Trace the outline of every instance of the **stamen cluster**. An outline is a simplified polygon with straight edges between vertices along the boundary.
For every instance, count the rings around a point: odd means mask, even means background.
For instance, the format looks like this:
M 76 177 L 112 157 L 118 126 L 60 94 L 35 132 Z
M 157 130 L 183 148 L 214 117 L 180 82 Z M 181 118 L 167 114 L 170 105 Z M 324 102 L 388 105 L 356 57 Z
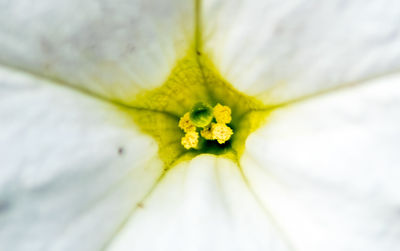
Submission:
M 224 144 L 230 139 L 233 134 L 233 131 L 228 125 L 232 120 L 230 107 L 218 104 L 213 108 L 203 103 L 199 103 L 193 106 L 192 111 L 184 114 L 179 121 L 179 127 L 185 132 L 185 136 L 180 140 L 185 149 L 198 148 L 200 136 L 205 140 L 216 140 L 220 144 Z

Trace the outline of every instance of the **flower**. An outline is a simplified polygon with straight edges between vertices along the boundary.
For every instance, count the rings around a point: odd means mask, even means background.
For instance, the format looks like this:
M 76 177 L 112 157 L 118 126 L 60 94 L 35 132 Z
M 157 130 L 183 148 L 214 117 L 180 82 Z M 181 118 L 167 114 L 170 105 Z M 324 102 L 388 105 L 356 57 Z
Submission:
M 160 1 L 152 0 L 52 1 L 2 0 L 0 6 L 0 250 L 14 251 L 71 250 L 85 251 L 158 250 L 338 250 L 395 251 L 400 245 L 399 184 L 400 94 L 398 69 L 400 64 L 399 29 L 400 6 L 397 1 L 318 0 L 304 1 L 178 0 Z M 179 126 L 179 120 L 199 100 L 189 99 L 197 93 L 214 107 L 218 104 L 209 97 L 218 97 L 218 103 L 230 107 L 232 114 L 232 143 L 224 145 L 208 139 L 200 149 L 187 150 L 180 144 L 185 132 Z M 214 83 L 210 90 L 198 83 L 202 79 Z

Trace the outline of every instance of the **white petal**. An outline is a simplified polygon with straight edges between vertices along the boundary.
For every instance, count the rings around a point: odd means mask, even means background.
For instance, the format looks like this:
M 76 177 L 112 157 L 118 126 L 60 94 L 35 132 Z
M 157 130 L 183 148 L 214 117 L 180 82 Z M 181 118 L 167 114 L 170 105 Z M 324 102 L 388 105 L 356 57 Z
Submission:
M 400 75 L 394 75 L 372 81 L 356 88 L 352 88 L 277 110 L 271 114 L 266 125 L 250 136 L 246 144 L 247 150 L 242 161 L 245 174 L 254 190 L 280 223 L 294 244 L 295 250 L 304 251 L 333 250 L 350 251 L 357 250 L 380 251 L 397 251 L 400 245 L 400 168 L 400 129 Z
M 209 155 L 202 155 L 188 162 L 183 163 L 170 170 L 158 185 L 154 192 L 134 214 L 130 220 L 112 244 L 108 250 L 113 251 L 144 250 L 148 251 L 159 250 L 209 251 L 262 250 L 289 250 L 286 246 L 281 235 L 268 214 L 261 208 L 248 189 L 237 166 L 228 160 Z
M 141 88 L 153 88 L 162 84 L 170 72 L 176 61 L 185 55 L 193 39 L 194 15 L 193 1 L 177 0 L 160 1 L 154 0 L 100 0 L 92 1 L 70 0 L 43 0 L 39 1 L 21 0 L 10 1 L 0 0 L 0 63 L 32 72 L 39 75 L 43 75 L 91 92 L 128 103 Z
M 17 251 L 70 250 L 97 251 L 116 230 L 135 205 L 141 200 L 162 172 L 162 162 L 156 157 L 157 145 L 154 140 L 139 133 L 131 118 L 118 108 L 83 95 L 38 79 L 30 78 L 25 75 L 0 69 L 0 161 L 1 165 L 0 186 L 0 250 Z
M 395 0 L 370 1 L 358 0 L 301 0 L 287 1 L 275 0 L 257 1 L 235 0 L 229 1 L 205 0 L 202 17 L 203 23 L 204 52 L 210 57 L 225 78 L 238 89 L 251 95 L 255 95 L 268 104 L 278 104 L 362 80 L 400 70 L 400 10 L 400 2 Z

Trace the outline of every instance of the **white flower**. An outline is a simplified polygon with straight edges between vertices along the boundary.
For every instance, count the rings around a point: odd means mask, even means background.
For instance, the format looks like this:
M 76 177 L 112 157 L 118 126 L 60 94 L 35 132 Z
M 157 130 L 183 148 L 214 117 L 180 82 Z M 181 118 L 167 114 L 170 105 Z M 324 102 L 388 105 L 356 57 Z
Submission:
M 355 251 L 397 251 L 400 246 L 400 76 L 400 2 L 393 0 L 265 0 L 196 1 L 184 0 L 37 0 L 0 0 L 0 251 L 119 251 L 188 250 Z M 239 165 L 229 159 L 206 154 L 179 163 L 165 171 L 156 140 L 139 130 L 139 126 L 121 106 L 130 107 L 137 94 L 163 85 L 177 62 L 193 49 L 194 43 L 236 89 L 259 100 L 273 109 L 265 124 L 247 138 Z

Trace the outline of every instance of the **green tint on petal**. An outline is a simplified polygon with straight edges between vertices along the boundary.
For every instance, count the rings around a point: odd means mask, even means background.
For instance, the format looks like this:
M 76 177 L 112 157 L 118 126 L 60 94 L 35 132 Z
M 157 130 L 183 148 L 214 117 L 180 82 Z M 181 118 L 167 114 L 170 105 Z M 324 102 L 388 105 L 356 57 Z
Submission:
M 165 168 L 169 168 L 184 160 L 190 159 L 200 154 L 206 153 L 220 155 L 238 161 L 244 149 L 246 139 L 250 133 L 260 126 L 268 112 L 261 102 L 236 90 L 220 76 L 209 60 L 204 56 L 190 51 L 186 57 L 177 62 L 166 82 L 161 86 L 155 89 L 141 93 L 135 97 L 132 105 L 136 108 L 130 110 L 135 121 L 143 132 L 152 136 L 159 143 L 159 155 L 165 164 Z M 185 113 L 191 112 L 194 106 L 201 104 L 213 107 L 218 103 L 229 106 L 232 110 L 232 121 L 228 124 L 234 131 L 232 138 L 222 146 L 215 141 L 200 141 L 198 149 L 186 150 L 181 144 L 181 139 L 185 134 L 178 126 L 179 120 Z M 207 110 L 198 117 L 207 120 Z

